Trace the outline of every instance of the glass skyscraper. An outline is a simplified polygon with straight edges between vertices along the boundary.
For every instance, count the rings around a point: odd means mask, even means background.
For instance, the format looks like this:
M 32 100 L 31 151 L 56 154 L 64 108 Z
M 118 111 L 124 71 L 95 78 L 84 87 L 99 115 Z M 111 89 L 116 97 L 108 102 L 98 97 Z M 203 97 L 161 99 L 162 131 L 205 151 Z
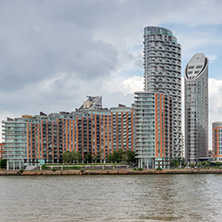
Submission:
M 202 158 L 206 158 L 208 155 L 208 60 L 203 53 L 196 53 L 191 59 L 188 63 L 185 70 L 185 156 L 187 161 L 191 163 L 195 163 Z

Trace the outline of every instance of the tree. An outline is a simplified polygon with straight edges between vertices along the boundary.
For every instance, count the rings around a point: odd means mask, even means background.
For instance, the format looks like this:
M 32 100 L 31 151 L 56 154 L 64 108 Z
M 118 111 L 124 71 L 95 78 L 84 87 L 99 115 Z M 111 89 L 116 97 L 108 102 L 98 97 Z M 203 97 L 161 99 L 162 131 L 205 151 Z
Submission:
M 118 150 L 114 150 L 113 153 L 113 162 L 115 162 L 120 163 L 122 160 L 123 151 L 121 148 L 120 150 L 116 151 Z
M 6 169 L 6 161 L 7 163 L 6 159 L 0 159 L 0 168 L 5 169 Z
M 218 167 L 222 166 L 222 162 L 215 162 L 216 167 Z
M 128 162 L 128 158 L 127 153 L 123 153 L 122 158 L 123 162 Z
M 210 166 L 210 162 L 206 160 L 206 161 L 201 162 L 203 168 L 209 168 Z
M 114 162 L 113 154 L 109 153 L 111 154 L 108 154 L 107 158 L 107 162 L 112 163 L 110 162 Z
M 186 167 L 187 165 L 186 161 L 185 163 L 185 158 L 182 158 L 181 163 L 182 167 Z
M 197 165 L 198 168 L 202 168 L 202 163 L 199 161 Z
M 85 159 L 87 163 L 92 163 L 92 154 L 91 153 L 87 153 L 85 156 Z
M 179 158 L 177 159 L 172 159 L 171 162 L 171 166 L 174 168 L 176 168 L 180 166 L 181 159 Z
M 63 163 L 70 163 L 77 162 L 81 162 L 82 158 L 81 154 L 79 153 L 81 152 L 75 151 L 74 150 L 70 152 L 69 150 L 68 150 L 64 152 L 62 157 L 63 161 Z
M 195 165 L 194 163 L 190 163 L 189 165 L 192 169 L 193 167 L 194 169 Z
M 135 156 L 135 152 L 130 150 L 128 150 L 126 151 L 127 157 L 127 162 L 130 164 L 135 162 L 136 161 Z
M 97 163 L 98 159 L 98 156 L 96 155 L 92 155 L 92 159 L 94 163 Z
M 71 159 L 71 155 L 70 151 L 65 151 L 62 156 L 63 162 L 64 163 L 70 163 Z

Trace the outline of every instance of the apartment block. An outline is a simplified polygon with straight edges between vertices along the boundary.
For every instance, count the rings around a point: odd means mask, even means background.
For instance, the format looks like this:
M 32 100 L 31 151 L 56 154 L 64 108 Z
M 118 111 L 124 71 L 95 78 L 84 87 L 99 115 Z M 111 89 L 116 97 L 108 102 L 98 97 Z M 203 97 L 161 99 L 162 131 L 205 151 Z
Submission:
M 170 168 L 170 162 L 173 156 L 173 147 L 172 143 L 173 139 L 172 134 L 173 121 L 172 110 L 172 98 L 162 93 L 152 92 L 145 91 L 147 92 L 135 92 L 135 101 L 134 105 L 135 113 L 135 126 L 136 150 L 138 162 L 138 166 L 144 168 L 155 168 L 159 167 L 164 168 Z
M 82 106 L 74 112 L 68 112 L 52 113 L 48 115 L 41 112 L 40 115 L 33 116 L 25 115 L 21 117 L 12 119 L 10 118 L 3 122 L 3 134 L 5 142 L 5 151 L 4 158 L 7 159 L 7 169 L 17 169 L 41 165 L 47 163 L 62 163 L 62 154 L 67 150 L 72 151 L 72 150 L 80 152 L 83 159 L 87 153 L 91 153 L 94 157 L 95 155 L 100 162 L 106 162 L 107 155 L 118 149 L 129 150 L 134 150 L 134 114 L 133 109 L 122 105 L 121 106 L 109 109 L 104 109 L 100 106 L 94 104 L 100 102 L 101 104 L 102 98 L 97 97 L 98 99 L 93 98 L 93 102 L 91 104 L 92 97 L 90 97 L 83 103 L 87 106 Z
M 213 161 L 217 162 L 217 161 L 221 162 L 222 160 L 222 121 L 217 121 L 219 122 L 213 122 L 212 125 L 212 139 L 213 155 Z

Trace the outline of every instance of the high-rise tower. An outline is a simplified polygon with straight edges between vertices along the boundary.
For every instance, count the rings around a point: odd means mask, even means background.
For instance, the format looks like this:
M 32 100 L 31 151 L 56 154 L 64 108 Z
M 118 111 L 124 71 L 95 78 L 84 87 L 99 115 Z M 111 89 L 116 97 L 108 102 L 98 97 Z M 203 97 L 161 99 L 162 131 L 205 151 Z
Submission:
M 172 99 L 172 140 L 172 158 L 181 157 L 182 146 L 181 121 L 181 47 L 176 38 L 170 30 L 164 28 L 158 27 L 145 27 L 144 30 L 144 77 L 145 91 L 160 92 L 164 93 L 166 96 L 170 96 Z
M 207 157 L 208 153 L 208 60 L 203 53 L 198 53 L 193 56 L 187 65 L 185 71 L 185 155 L 187 161 L 193 163 L 197 162 L 201 158 Z

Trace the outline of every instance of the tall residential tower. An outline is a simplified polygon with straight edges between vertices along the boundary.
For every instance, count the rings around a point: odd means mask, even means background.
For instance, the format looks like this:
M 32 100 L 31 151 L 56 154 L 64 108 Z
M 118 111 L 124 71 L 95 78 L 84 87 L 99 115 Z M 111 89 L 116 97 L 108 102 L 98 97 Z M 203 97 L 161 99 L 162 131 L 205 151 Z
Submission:
M 181 121 L 181 47 L 176 38 L 170 30 L 159 27 L 145 27 L 144 32 L 144 90 L 148 93 L 136 92 L 135 96 L 136 134 L 137 146 L 137 156 L 140 166 L 150 168 L 150 157 L 156 163 L 151 165 L 155 167 L 158 160 L 158 166 L 166 168 L 168 167 L 171 159 L 181 157 L 182 146 Z M 143 118 L 146 116 L 152 118 L 148 120 Z M 157 98 L 151 98 L 152 93 Z M 144 122 L 143 128 L 140 122 Z M 146 104 L 149 100 L 149 106 Z
M 202 158 L 206 158 L 208 155 L 208 60 L 203 53 L 196 53 L 191 59 L 187 65 L 185 71 L 185 157 L 188 162 L 195 163 Z

